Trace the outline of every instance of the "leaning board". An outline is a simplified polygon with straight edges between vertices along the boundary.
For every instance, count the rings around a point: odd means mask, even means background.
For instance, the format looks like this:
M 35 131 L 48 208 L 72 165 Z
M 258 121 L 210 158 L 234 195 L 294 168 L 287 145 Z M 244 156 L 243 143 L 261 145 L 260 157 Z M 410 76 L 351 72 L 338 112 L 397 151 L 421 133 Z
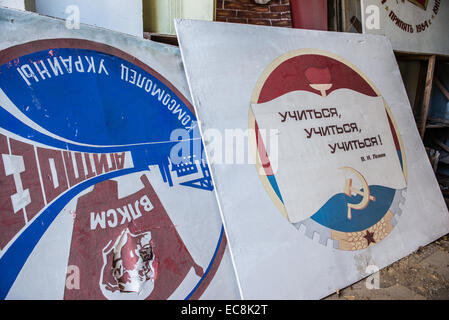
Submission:
M 449 232 L 449 215 L 417 130 L 391 45 L 385 37 L 183 20 L 178 20 L 176 24 L 182 55 L 195 108 L 199 117 L 223 218 L 244 299 L 313 299 L 322 298 L 371 274 Z M 228 146 L 220 151 L 220 144 Z
M 0 8 L 0 157 L 0 274 L 0 299 L 236 299 L 240 297 L 207 164 L 201 157 L 201 151 L 186 154 L 182 162 L 174 161 L 171 150 L 180 143 L 175 131 L 186 132 L 185 143 L 197 145 L 195 151 L 202 148 L 178 49 L 119 33 L 83 25 L 79 30 L 66 28 L 64 21 L 29 13 Z

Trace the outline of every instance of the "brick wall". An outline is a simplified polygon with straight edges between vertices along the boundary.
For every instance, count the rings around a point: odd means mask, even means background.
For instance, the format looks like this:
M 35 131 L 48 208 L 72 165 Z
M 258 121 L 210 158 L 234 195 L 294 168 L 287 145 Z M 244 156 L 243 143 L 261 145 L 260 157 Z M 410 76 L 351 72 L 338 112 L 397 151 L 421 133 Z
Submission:
M 292 26 L 289 0 L 272 0 L 264 5 L 257 4 L 252 0 L 217 0 L 216 9 L 216 21 L 240 23 L 263 25 L 271 26 L 290 27 Z

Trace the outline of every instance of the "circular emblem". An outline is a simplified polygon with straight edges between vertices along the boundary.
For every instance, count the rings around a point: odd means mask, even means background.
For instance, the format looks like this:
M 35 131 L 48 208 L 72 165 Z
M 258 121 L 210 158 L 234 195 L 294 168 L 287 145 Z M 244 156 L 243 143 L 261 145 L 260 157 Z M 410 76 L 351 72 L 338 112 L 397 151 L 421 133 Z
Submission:
M 199 136 L 194 112 L 190 103 L 167 79 L 144 63 L 122 51 L 104 44 L 75 39 L 53 39 L 28 43 L 3 50 L 0 56 L 0 152 L 2 156 L 1 175 L 3 212 L 1 216 L 0 254 L 0 297 L 5 298 L 33 250 L 40 251 L 39 240 L 43 237 L 56 238 L 69 248 L 67 269 L 79 274 L 79 280 L 67 281 L 64 299 L 166 299 L 171 297 L 191 299 L 199 298 L 208 286 L 220 265 L 227 244 L 222 226 L 207 208 L 214 205 L 213 188 L 207 163 L 199 155 L 193 154 L 180 163 L 172 161 L 171 150 L 179 142 L 171 136 L 173 131 L 183 129 L 196 141 Z M 54 260 L 42 261 L 36 266 L 36 277 L 41 275 L 40 267 L 65 274 L 66 269 L 53 269 L 52 263 L 65 264 L 58 260 L 68 256 L 55 255 Z M 73 218 L 73 224 L 56 230 L 50 226 L 68 214 Z M 209 225 L 200 231 L 195 223 Z
M 359 250 L 380 242 L 392 231 L 401 214 L 406 195 L 406 183 L 407 175 L 406 162 L 402 141 L 389 108 L 379 91 L 367 77 L 355 66 L 334 54 L 319 50 L 305 49 L 287 53 L 274 61 L 261 75 L 253 92 L 249 114 L 249 128 L 255 133 L 251 142 L 256 159 L 256 168 L 264 187 L 281 214 L 296 228 L 310 238 L 318 241 L 323 245 L 342 250 Z M 267 137 L 266 129 L 276 129 L 275 151 Z
M 440 9 L 440 4 L 441 0 L 404 0 L 400 1 L 394 0 L 382 0 L 381 2 L 383 7 L 387 12 L 388 19 L 389 19 L 400 29 L 409 33 L 420 33 L 429 30 L 434 21 L 437 17 Z

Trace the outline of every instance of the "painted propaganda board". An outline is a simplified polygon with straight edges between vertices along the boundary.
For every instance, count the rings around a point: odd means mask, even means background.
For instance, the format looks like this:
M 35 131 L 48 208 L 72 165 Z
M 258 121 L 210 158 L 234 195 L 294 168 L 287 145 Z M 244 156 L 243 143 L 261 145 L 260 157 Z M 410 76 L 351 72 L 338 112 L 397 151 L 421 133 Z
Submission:
M 0 9 L 0 185 L 0 299 L 236 299 L 240 297 L 217 204 L 208 164 L 201 157 L 202 145 L 182 66 L 179 49 L 105 30 L 82 25 L 80 30 L 66 29 L 64 21 L 18 11 Z M 187 137 L 182 143 L 195 144 L 195 151 L 184 155 L 183 161 L 173 161 L 173 149 L 179 143 L 176 130 L 186 131 Z
M 449 55 L 449 43 L 447 40 L 447 32 L 449 29 L 449 1 L 439 0 L 361 0 L 362 8 L 363 32 L 369 34 L 374 34 L 385 35 L 391 42 L 394 50 L 416 53 Z
M 315 299 L 322 298 L 371 274 L 449 232 L 449 215 L 417 130 L 391 45 L 384 36 L 348 34 L 185 20 L 178 20 L 176 25 L 187 77 L 203 135 L 239 281 L 244 299 Z M 246 134 L 244 148 L 230 144 L 225 135 L 241 138 L 241 132 Z M 221 136 L 229 145 L 218 158 L 216 139 Z M 234 156 L 239 152 L 245 152 L 244 162 Z

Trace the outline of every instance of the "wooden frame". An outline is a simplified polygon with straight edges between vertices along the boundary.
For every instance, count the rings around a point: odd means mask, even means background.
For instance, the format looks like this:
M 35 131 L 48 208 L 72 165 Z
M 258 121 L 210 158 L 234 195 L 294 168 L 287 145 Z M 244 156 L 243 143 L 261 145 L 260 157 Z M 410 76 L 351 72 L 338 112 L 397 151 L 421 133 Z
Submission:
M 440 59 L 446 60 L 448 56 L 441 56 L 420 54 L 416 54 L 405 52 L 395 52 L 397 60 L 408 61 L 420 61 L 421 64 L 413 108 L 413 112 L 417 120 L 417 127 L 423 140 L 426 129 L 432 91 L 434 80 L 434 76 L 436 61 Z
M 449 102 L 449 92 L 444 86 L 438 79 L 435 75 L 434 80 L 435 84 L 440 90 Z
M 419 131 L 420 129 L 421 138 L 425 138 L 424 137 L 426 126 L 428 113 L 430 105 L 430 102 L 433 84 L 434 73 L 436 60 L 436 56 L 432 55 L 428 60 L 428 63 L 425 84 L 424 91 L 424 95 L 421 109 L 420 118 L 420 122 Z

